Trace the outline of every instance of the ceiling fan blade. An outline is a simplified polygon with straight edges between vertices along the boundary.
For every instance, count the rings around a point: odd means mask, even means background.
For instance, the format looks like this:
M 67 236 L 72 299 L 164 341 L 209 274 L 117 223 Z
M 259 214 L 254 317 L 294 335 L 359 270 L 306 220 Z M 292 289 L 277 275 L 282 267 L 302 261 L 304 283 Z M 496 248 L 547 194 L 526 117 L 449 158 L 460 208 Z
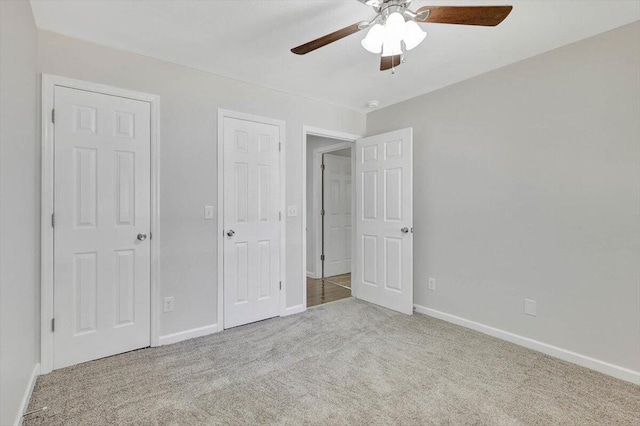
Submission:
M 502 22 L 509 14 L 513 7 L 511 6 L 424 6 L 417 11 L 417 16 L 415 20 L 418 22 L 435 23 L 468 25 L 489 26 L 496 26 Z M 429 11 L 425 19 L 421 14 L 425 14 Z
M 401 63 L 401 55 L 394 55 L 392 56 L 385 56 L 381 57 L 380 68 L 381 71 L 384 71 L 400 65 Z
M 291 53 L 292 52 L 299 55 L 303 55 L 341 39 L 357 32 L 360 31 L 359 24 L 360 26 L 361 22 L 359 22 L 314 40 L 304 44 L 291 49 Z

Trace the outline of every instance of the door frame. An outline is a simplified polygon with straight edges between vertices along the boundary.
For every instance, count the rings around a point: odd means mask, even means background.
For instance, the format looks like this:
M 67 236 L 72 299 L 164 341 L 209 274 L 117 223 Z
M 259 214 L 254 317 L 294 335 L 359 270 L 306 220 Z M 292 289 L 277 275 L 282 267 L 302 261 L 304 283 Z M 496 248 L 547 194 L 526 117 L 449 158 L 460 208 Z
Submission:
M 40 338 L 41 374 L 53 371 L 54 347 L 54 337 L 52 329 L 52 320 L 54 316 L 54 233 L 51 216 L 54 211 L 54 125 L 52 121 L 52 113 L 54 106 L 54 93 L 57 86 L 131 99 L 150 103 L 150 137 L 150 175 L 150 200 L 151 204 L 150 233 L 151 264 L 150 271 L 150 346 L 159 346 L 160 295 L 159 276 L 160 258 L 159 254 L 160 230 L 159 224 L 160 210 L 159 198 L 160 194 L 159 168 L 160 164 L 159 148 L 160 142 L 160 97 L 156 95 L 119 88 L 106 85 L 42 73 L 41 81 L 41 244 L 41 301 Z
M 217 317 L 218 331 L 224 330 L 224 118 L 230 118 L 255 122 L 279 127 L 280 167 L 280 211 L 282 220 L 280 220 L 281 239 L 280 248 L 280 279 L 282 286 L 279 293 L 280 305 L 280 316 L 286 315 L 286 293 L 287 289 L 286 274 L 286 156 L 286 125 L 285 121 L 218 108 L 217 121 L 217 201 L 217 265 L 218 273 L 217 280 L 218 292 Z
M 353 149 L 354 143 L 346 141 L 325 147 L 318 148 L 313 151 L 313 169 L 312 190 L 313 188 L 312 199 L 313 211 L 316 212 L 320 211 L 322 206 L 322 199 L 323 194 L 322 189 L 323 184 L 322 177 L 322 172 L 320 168 L 323 160 L 323 154 L 329 154 L 334 151 L 343 149 L 350 148 L 352 152 L 351 158 L 352 164 L 352 178 L 353 176 Z M 323 223 L 318 216 L 314 214 L 310 226 L 314 234 L 316 254 L 322 254 L 322 244 L 324 236 L 324 231 L 322 227 Z M 316 275 L 322 275 L 322 263 L 320 256 L 316 256 L 315 263 L 315 267 Z M 352 196 L 351 200 L 353 201 L 353 183 L 352 186 Z
M 339 145 L 343 148 L 352 147 L 352 173 L 354 169 L 355 154 L 353 150 L 355 146 L 355 141 L 364 137 L 360 135 L 325 129 L 311 126 L 303 125 L 302 132 L 302 153 L 301 157 L 302 169 L 302 200 L 301 211 L 302 219 L 301 223 L 302 239 L 302 285 L 303 311 L 307 309 L 307 231 L 308 227 L 307 220 L 307 181 L 307 136 L 316 136 L 334 139 L 343 141 L 331 146 L 334 147 Z M 352 183 L 352 200 L 355 200 L 356 188 Z M 353 225 L 354 216 L 352 214 L 352 241 L 355 234 L 355 229 Z M 315 192 L 317 185 L 314 185 L 314 207 L 318 201 Z M 357 296 L 357 289 L 352 285 L 352 295 Z M 319 225 L 311 224 L 315 226 L 315 231 L 317 235 Z M 353 261 L 354 247 L 352 243 L 352 259 Z M 319 172 L 319 165 L 314 174 Z M 319 255 L 315 261 L 319 263 Z M 322 150 L 323 148 L 314 151 L 314 152 Z

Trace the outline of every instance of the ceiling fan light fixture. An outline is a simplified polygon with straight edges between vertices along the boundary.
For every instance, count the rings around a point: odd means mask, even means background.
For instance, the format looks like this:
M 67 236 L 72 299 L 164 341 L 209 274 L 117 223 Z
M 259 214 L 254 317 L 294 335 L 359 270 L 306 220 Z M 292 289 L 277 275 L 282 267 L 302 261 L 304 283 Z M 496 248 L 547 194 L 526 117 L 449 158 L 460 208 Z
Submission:
M 419 25 L 415 22 L 410 20 L 405 23 L 405 35 L 403 40 L 405 44 L 406 50 L 411 50 L 420 44 L 424 40 L 427 35 L 425 31 L 421 29 Z
M 417 23 L 412 20 L 405 21 L 404 16 L 397 12 L 392 12 L 386 19 L 383 26 L 378 23 L 371 27 L 367 35 L 361 42 L 362 46 L 368 51 L 372 53 L 378 54 L 382 53 L 382 57 L 394 56 L 403 54 L 403 49 L 410 50 L 414 48 L 422 42 L 426 36 L 426 32 L 423 31 Z
M 385 28 L 379 24 L 374 24 L 368 32 L 366 37 L 361 41 L 362 46 L 369 52 L 377 54 L 381 53 L 384 40 L 385 36 Z

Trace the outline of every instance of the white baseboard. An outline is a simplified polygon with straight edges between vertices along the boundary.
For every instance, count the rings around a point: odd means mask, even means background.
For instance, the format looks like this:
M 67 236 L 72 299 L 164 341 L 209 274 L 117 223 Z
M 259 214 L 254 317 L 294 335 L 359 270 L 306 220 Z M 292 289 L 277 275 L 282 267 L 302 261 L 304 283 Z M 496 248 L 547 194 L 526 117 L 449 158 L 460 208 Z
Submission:
M 423 314 L 474 330 L 533 350 L 603 373 L 625 381 L 640 385 L 640 372 L 612 364 L 532 339 L 499 329 L 473 321 L 419 305 L 414 305 L 416 312 Z
M 193 338 L 200 337 L 215 333 L 218 331 L 218 325 L 216 324 L 201 327 L 162 336 L 159 337 L 159 345 L 166 345 L 176 343 Z
M 303 312 L 307 309 L 306 308 L 303 303 L 295 306 L 286 308 L 284 313 L 280 316 L 287 316 Z
M 307 271 L 307 274 L 306 274 L 308 278 L 317 279 L 319 279 L 314 272 Z
M 23 422 L 23 416 L 27 409 L 35 386 L 37 378 L 40 373 L 40 365 L 38 362 L 34 367 L 31 374 L 27 387 L 23 395 L 17 416 L 14 422 L 14 426 L 21 426 Z

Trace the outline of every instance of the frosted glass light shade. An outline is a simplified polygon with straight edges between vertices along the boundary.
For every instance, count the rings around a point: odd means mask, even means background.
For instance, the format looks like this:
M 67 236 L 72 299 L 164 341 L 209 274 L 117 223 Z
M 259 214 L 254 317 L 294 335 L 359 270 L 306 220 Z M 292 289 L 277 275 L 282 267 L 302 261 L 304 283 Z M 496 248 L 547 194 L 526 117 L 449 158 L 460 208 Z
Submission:
M 391 56 L 400 55 L 402 54 L 402 50 L 400 41 L 385 41 L 383 45 L 382 56 L 384 57 Z
M 384 41 L 385 32 L 385 28 L 379 24 L 374 24 L 368 32 L 366 36 L 361 42 L 362 46 L 369 52 L 379 54 L 382 50 L 382 45 Z
M 394 12 L 387 17 L 385 25 L 383 48 L 382 49 L 382 56 L 384 57 L 398 55 L 402 54 L 401 42 L 404 37 L 405 27 L 405 22 L 404 18 L 400 13 Z
M 422 30 L 416 22 L 412 21 L 407 21 L 405 24 L 405 30 L 404 41 L 406 49 L 410 50 L 414 48 L 418 45 L 424 40 L 426 36 L 426 32 Z
M 393 42 L 397 42 L 401 41 L 404 37 L 405 33 L 405 20 L 403 16 L 398 12 L 394 12 L 389 15 L 386 20 L 385 29 L 385 42 L 389 41 Z

